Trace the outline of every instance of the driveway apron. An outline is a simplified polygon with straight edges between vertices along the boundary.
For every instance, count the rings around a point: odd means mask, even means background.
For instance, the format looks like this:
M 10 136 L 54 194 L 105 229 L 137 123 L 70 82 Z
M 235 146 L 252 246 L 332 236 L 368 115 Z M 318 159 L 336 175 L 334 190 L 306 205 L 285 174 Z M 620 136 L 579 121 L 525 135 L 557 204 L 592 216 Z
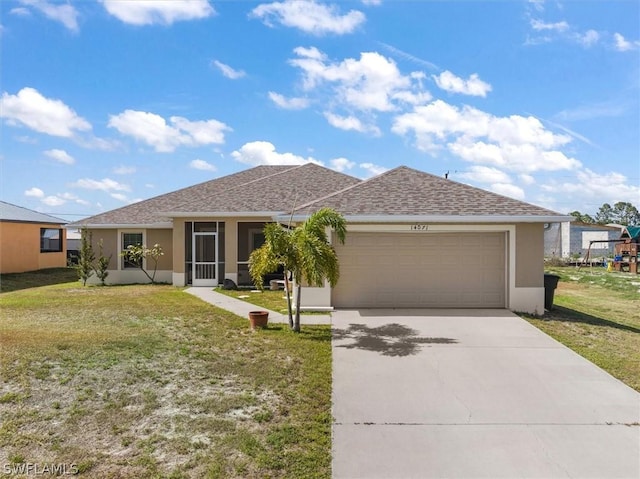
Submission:
M 505 310 L 345 310 L 332 313 L 333 346 L 333 478 L 640 478 L 640 394 L 532 326 L 524 320 Z

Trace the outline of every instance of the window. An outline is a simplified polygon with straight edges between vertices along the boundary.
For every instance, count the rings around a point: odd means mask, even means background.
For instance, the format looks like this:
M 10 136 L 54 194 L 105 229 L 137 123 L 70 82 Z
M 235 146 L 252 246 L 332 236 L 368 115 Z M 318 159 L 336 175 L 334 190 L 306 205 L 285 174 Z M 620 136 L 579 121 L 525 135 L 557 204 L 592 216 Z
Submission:
M 62 252 L 62 229 L 44 228 L 40 228 L 40 253 L 58 252 Z
M 123 233 L 122 242 L 122 249 L 125 253 L 129 246 L 143 245 L 143 233 Z M 122 265 L 123 269 L 138 268 L 139 264 L 130 260 L 126 254 L 123 258 L 123 263 Z

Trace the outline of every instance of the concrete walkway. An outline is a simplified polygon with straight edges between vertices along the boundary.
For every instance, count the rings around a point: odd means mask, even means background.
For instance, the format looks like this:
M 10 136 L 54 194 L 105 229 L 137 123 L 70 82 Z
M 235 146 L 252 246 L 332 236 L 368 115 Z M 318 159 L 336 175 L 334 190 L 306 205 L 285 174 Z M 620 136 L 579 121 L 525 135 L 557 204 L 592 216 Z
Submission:
M 333 478 L 640 478 L 640 394 L 633 390 L 518 317 L 505 310 L 480 311 L 460 310 L 401 311 L 362 310 L 333 312 Z
M 247 319 L 249 311 L 264 310 L 265 309 L 245 301 L 233 298 L 215 291 L 210 287 L 189 287 L 185 291 L 215 306 L 236 314 Z M 331 317 L 328 315 L 303 315 L 301 317 L 301 325 L 308 324 L 331 324 Z M 269 311 L 269 322 L 278 323 L 288 323 L 288 317 L 278 312 Z M 262 293 L 254 293 L 247 291 L 246 295 L 257 294 Z

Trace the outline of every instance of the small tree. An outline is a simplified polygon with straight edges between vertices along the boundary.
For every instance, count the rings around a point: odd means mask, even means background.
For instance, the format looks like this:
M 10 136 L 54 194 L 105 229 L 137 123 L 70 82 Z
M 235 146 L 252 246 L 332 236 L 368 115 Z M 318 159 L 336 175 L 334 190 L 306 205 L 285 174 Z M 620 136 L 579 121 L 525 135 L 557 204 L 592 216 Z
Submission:
M 121 256 L 125 257 L 129 262 L 138 266 L 151 282 L 153 284 L 155 284 L 155 279 L 159 258 L 164 255 L 162 248 L 159 244 L 155 244 L 152 248 L 148 248 L 144 245 L 137 244 L 139 245 L 132 245 L 128 246 L 126 251 L 122 252 Z M 144 259 L 150 259 L 153 263 L 153 269 L 151 274 L 144 268 Z
M 92 247 L 92 234 L 85 226 L 81 230 L 81 246 L 77 266 L 75 267 L 79 278 L 85 287 L 87 281 L 94 272 L 94 268 L 93 263 L 95 259 L 95 254 Z
M 105 285 L 105 281 L 109 274 L 108 268 L 112 255 L 105 257 L 103 253 L 103 240 L 101 239 L 98 244 L 98 255 L 97 264 L 94 268 L 96 275 L 101 282 L 102 285 Z
M 251 253 L 249 260 L 250 264 L 250 273 L 257 287 L 262 287 L 264 275 L 281 265 L 285 266 L 285 276 L 290 271 L 296 284 L 296 300 L 295 317 L 291 326 L 294 332 L 300 332 L 300 307 L 302 282 L 312 286 L 321 287 L 326 279 L 333 288 L 339 279 L 339 264 L 336 253 L 327 236 L 327 227 L 336 232 L 339 242 L 344 243 L 346 232 L 346 221 L 341 214 L 330 208 L 322 208 L 311 215 L 305 222 L 293 229 L 289 229 L 277 224 L 272 224 L 265 226 L 265 244 Z

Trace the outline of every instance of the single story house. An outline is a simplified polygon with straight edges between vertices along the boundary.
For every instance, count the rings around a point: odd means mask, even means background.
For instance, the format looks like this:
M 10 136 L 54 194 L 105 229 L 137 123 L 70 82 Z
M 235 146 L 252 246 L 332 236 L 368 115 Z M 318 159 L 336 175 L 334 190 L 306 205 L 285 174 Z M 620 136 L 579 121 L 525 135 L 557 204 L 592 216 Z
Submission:
M 67 263 L 65 238 L 63 226 L 67 221 L 2 201 L 0 201 L 0 273 L 16 273 L 56 267 L 65 267 Z
M 615 241 L 619 237 L 623 227 L 618 225 L 605 225 L 576 222 L 564 222 L 560 223 L 549 223 L 545 229 L 544 238 L 545 258 L 555 257 L 567 259 L 575 255 L 580 258 L 585 258 L 591 244 L 589 258 L 594 259 L 613 256 Z
M 541 314 L 544 310 L 543 258 L 545 223 L 570 221 L 570 217 L 533 205 L 402 166 L 364 181 L 314 164 L 298 166 L 260 166 L 97 215 L 69 226 L 75 228 L 85 226 L 92 231 L 94 243 L 103 239 L 106 256 L 112 253 L 109 280 L 116 283 L 143 282 L 147 279 L 118 254 L 132 244 L 161 245 L 166 253 L 160 260 L 156 279 L 177 285 L 216 286 L 228 278 L 240 285 L 251 285 L 248 269 L 249 253 L 263 243 L 262 229 L 267 222 L 299 223 L 320 207 L 332 207 L 345 216 L 348 222 L 346 244 L 334 243 L 340 263 L 341 277 L 335 288 L 304 288 L 301 300 L 303 309 L 370 308 L 504 308 Z

